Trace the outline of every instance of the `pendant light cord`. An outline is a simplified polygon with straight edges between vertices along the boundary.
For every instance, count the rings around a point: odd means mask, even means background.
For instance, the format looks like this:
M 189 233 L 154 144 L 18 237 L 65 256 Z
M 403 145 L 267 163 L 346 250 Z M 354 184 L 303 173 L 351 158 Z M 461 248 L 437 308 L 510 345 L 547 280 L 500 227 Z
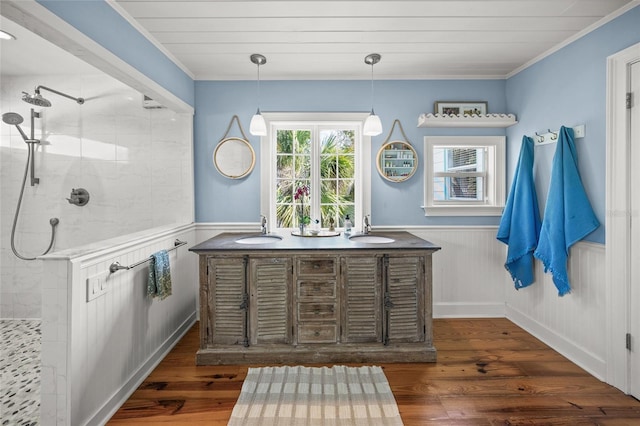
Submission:
M 372 106 L 371 110 L 373 114 L 374 108 L 373 109 L 374 102 L 374 88 L 373 73 L 373 69 L 374 63 L 371 63 L 371 106 Z
M 258 63 L 257 66 L 257 99 L 258 111 L 260 111 L 260 63 Z

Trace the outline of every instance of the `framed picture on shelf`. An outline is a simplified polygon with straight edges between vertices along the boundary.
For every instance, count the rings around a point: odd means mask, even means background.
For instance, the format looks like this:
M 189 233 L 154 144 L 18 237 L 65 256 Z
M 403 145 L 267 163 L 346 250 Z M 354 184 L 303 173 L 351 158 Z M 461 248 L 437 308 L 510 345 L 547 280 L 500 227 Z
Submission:
M 436 101 L 434 104 L 434 113 L 438 114 L 455 115 L 482 115 L 487 114 L 487 102 L 481 101 L 477 101 L 473 102 L 469 101 Z

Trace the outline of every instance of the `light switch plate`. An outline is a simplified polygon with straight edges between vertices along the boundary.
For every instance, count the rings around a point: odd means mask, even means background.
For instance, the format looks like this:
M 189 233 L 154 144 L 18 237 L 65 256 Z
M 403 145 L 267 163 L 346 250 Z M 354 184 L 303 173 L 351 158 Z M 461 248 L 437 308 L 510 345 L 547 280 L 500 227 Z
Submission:
M 101 296 L 107 292 L 109 287 L 108 282 L 109 273 L 100 273 L 87 278 L 86 282 L 87 286 L 87 302 L 95 299 Z

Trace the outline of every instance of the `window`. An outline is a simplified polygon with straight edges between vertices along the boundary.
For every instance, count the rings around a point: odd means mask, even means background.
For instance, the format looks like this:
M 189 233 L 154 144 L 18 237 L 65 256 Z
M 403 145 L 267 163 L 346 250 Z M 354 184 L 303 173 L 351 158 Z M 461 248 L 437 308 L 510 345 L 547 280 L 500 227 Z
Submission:
M 363 161 L 363 157 L 370 158 L 369 139 L 362 136 L 362 124 L 367 114 L 263 113 L 267 122 L 268 134 L 262 138 L 261 163 L 261 206 L 262 212 L 267 212 L 270 228 L 274 230 L 298 227 L 300 202 L 293 197 L 299 187 L 309 186 L 309 195 L 305 199 L 303 215 L 313 220 L 319 220 L 322 228 L 329 228 L 332 222 L 336 228 L 342 228 L 346 214 L 355 219 L 369 212 L 370 179 L 363 176 L 370 176 L 370 161 Z
M 437 136 L 435 137 L 425 137 L 425 214 L 437 216 L 480 216 L 501 215 L 505 200 L 505 136 L 471 136 L 459 137 Z

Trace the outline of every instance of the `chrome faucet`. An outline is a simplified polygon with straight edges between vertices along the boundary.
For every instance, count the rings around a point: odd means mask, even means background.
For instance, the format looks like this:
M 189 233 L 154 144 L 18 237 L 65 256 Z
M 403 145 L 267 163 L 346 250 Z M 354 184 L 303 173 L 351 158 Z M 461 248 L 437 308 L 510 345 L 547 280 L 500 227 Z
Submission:
M 369 215 L 365 215 L 363 219 L 363 234 L 369 234 L 369 233 L 371 230 L 371 226 L 369 222 Z
M 263 215 L 261 215 L 261 234 L 267 234 L 267 218 Z

